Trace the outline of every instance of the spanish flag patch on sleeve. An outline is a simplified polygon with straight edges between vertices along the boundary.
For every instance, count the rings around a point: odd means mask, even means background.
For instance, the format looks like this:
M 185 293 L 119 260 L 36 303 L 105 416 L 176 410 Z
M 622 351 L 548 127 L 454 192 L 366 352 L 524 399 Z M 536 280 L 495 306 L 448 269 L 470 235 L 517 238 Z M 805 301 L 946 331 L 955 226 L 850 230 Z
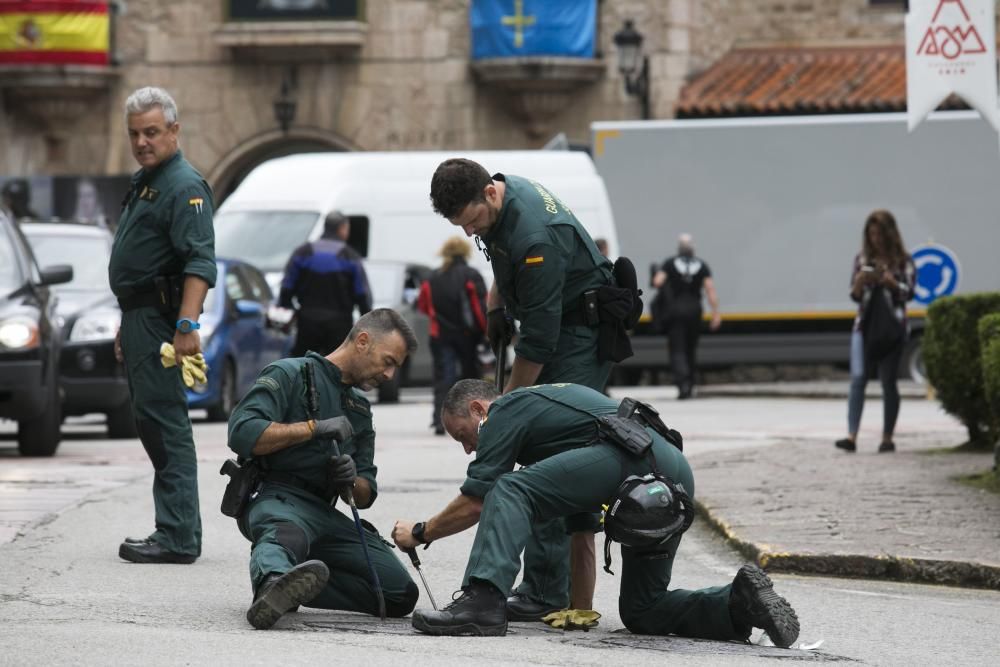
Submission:
M 544 256 L 528 256 L 525 260 L 525 264 L 528 265 L 542 264 L 544 261 Z

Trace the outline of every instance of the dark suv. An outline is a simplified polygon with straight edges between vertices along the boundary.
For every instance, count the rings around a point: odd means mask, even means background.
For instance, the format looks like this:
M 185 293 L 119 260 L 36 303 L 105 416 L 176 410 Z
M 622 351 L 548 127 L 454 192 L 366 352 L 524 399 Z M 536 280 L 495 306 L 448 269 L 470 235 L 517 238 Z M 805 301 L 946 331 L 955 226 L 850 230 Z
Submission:
M 69 266 L 52 266 L 39 270 L 29 245 L 19 228 L 4 215 L 0 213 L 0 417 L 18 421 L 18 447 L 21 454 L 32 456 L 51 456 L 59 445 L 61 420 L 58 363 L 61 340 L 61 330 L 55 315 L 55 300 L 48 286 L 72 281 L 73 269 Z
M 113 238 L 110 232 L 102 226 L 61 222 L 23 222 L 20 227 L 30 243 L 37 262 L 45 265 L 68 264 L 74 268 L 73 280 L 53 289 L 57 297 L 56 312 L 63 329 L 63 339 L 59 365 L 60 383 L 63 395 L 62 408 L 64 416 L 103 413 L 107 416 L 109 438 L 135 438 L 137 434 L 130 407 L 127 381 L 123 366 L 114 357 L 114 340 L 121 323 L 121 311 L 109 285 L 107 269 Z

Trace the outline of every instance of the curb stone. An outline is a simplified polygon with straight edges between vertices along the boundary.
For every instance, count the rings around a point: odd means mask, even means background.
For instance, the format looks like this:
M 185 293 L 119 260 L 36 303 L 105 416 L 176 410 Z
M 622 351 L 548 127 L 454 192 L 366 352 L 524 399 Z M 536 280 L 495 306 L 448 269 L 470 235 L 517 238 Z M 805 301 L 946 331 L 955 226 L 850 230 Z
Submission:
M 739 537 L 727 523 L 697 499 L 695 503 L 699 515 L 737 551 L 769 572 L 868 579 L 877 579 L 915 583 L 1000 590 L 1000 567 L 971 562 L 906 558 L 884 555 L 803 554 L 772 551 L 769 545 L 752 543 Z

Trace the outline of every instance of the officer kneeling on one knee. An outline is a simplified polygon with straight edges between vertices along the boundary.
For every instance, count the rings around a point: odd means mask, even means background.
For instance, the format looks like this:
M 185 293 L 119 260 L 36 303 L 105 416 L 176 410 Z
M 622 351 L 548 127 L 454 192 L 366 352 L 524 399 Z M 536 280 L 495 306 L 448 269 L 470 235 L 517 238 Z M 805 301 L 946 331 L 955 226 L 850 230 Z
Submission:
M 284 359 L 267 366 L 233 412 L 229 425 L 229 447 L 239 455 L 242 470 L 253 472 L 244 497 L 237 499 L 235 513 L 241 532 L 253 542 L 249 570 L 255 597 L 246 618 L 257 629 L 270 628 L 282 615 L 303 606 L 377 614 L 379 609 L 378 598 L 353 521 L 332 507 L 336 499 L 350 493 L 359 509 L 372 506 L 377 494 L 374 437 L 370 404 L 358 390 L 368 391 L 389 380 L 418 345 L 414 333 L 398 313 L 389 309 L 376 309 L 361 317 L 339 347 L 325 357 L 310 351 L 305 357 Z M 384 595 L 386 611 L 389 616 L 406 616 L 415 606 L 419 590 L 396 557 L 371 525 L 366 523 L 366 543 Z M 222 505 L 225 513 L 230 489 Z
M 682 535 L 693 519 L 694 476 L 681 450 L 681 435 L 665 426 L 653 408 L 628 398 L 620 403 L 590 388 L 571 384 L 540 385 L 517 389 L 500 397 L 492 385 L 478 380 L 461 380 L 449 392 L 442 408 L 442 421 L 449 434 L 469 453 L 475 452 L 460 493 L 444 510 L 424 522 L 396 521 L 391 537 L 403 549 L 450 536 L 479 523 L 462 586 L 462 595 L 441 611 L 419 609 L 413 613 L 413 628 L 431 635 L 506 635 L 507 628 L 506 598 L 520 569 L 520 555 L 530 537 L 533 523 L 607 508 L 604 519 L 607 538 L 623 543 L 619 608 L 622 621 L 633 633 L 725 640 L 747 640 L 754 626 L 766 630 L 777 646 L 789 647 L 798 636 L 798 620 L 790 605 L 774 591 L 768 576 L 754 565 L 744 565 L 730 584 L 696 591 L 668 590 L 673 561 Z M 610 543 L 605 544 L 606 569 L 610 572 Z M 515 462 L 527 466 L 512 472 Z

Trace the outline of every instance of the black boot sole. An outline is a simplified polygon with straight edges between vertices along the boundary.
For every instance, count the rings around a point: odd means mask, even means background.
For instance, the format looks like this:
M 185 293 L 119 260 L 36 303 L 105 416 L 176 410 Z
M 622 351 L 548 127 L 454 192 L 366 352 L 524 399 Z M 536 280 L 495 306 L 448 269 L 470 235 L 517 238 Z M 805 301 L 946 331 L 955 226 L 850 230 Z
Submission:
M 143 553 L 136 548 L 144 546 L 148 543 L 121 543 L 118 554 L 121 559 L 134 563 L 145 564 L 192 564 L 197 560 L 197 556 L 161 551 L 157 556 L 151 556 Z
M 253 603 L 247 612 L 246 617 L 249 623 L 256 629 L 262 630 L 271 628 L 281 616 L 316 597 L 326 584 L 329 578 L 329 571 L 326 565 L 320 561 L 307 561 L 287 573 Z
M 789 603 L 774 591 L 773 583 L 765 572 L 756 566 L 744 566 L 741 571 L 745 579 L 753 586 L 755 599 L 755 607 L 763 609 L 763 613 L 753 620 L 754 627 L 762 627 L 776 646 L 783 648 L 787 648 L 793 644 L 798 637 L 800 628 L 797 616 Z
M 562 608 L 554 608 L 531 612 L 519 611 L 508 606 L 507 609 L 507 620 L 511 622 L 542 622 L 542 618 L 551 613 L 562 610 Z
M 505 636 L 507 632 L 507 623 L 492 625 L 481 625 L 469 623 L 451 626 L 440 626 L 428 624 L 421 616 L 415 614 L 412 618 L 412 627 L 418 631 L 429 635 L 440 636 Z

